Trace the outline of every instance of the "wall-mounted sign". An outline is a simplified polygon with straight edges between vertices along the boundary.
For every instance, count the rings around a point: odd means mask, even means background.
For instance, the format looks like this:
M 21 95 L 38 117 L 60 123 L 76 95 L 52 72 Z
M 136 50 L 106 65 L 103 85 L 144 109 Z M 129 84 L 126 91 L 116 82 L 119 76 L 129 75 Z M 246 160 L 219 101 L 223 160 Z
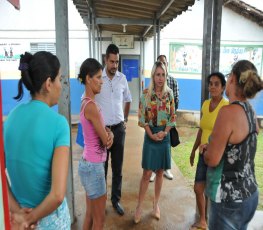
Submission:
M 113 34 L 112 37 L 112 42 L 117 46 L 119 47 L 117 48 L 126 49 L 133 49 L 134 47 L 134 36 L 132 35 L 117 34 Z
M 201 74 L 202 70 L 202 48 L 201 44 L 194 44 L 174 43 L 170 43 L 169 56 L 169 72 L 183 74 Z M 256 67 L 260 76 L 263 71 L 263 46 L 258 45 L 228 44 L 222 44 L 220 48 L 220 60 L 219 71 L 225 74 L 230 72 L 233 64 L 239 60 L 248 60 L 252 62 Z
M 169 71 L 173 73 L 190 74 L 201 74 L 202 66 L 202 46 L 198 44 L 186 44 L 174 43 L 170 43 L 170 54 Z

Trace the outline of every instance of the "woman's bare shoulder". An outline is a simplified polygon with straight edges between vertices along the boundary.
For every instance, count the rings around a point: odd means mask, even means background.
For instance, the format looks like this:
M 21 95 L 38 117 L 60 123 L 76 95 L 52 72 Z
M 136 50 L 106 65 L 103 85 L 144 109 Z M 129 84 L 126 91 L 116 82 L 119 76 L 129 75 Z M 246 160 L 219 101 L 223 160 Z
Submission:
M 237 115 L 238 117 L 241 111 L 243 109 L 239 106 L 231 104 L 230 104 L 222 107 L 219 111 L 217 121 L 218 119 L 218 122 L 227 125 L 225 124 L 232 123 L 234 118 L 235 119 L 236 119 Z
M 223 115 L 229 116 L 230 115 L 236 115 L 235 112 L 237 112 L 243 109 L 242 108 L 242 107 L 236 104 L 230 104 L 223 106 L 220 110 L 220 114 Z

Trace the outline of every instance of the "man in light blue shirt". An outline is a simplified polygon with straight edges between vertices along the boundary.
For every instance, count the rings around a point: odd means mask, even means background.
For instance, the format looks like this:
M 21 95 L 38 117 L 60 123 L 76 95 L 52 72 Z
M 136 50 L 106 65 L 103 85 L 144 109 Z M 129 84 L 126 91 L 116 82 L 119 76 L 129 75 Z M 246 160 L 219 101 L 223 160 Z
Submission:
M 106 126 L 111 129 L 114 135 L 114 140 L 111 148 L 107 152 L 107 159 L 105 163 L 105 172 L 107 178 L 107 174 L 109 155 L 111 155 L 112 179 L 112 186 L 111 197 L 112 205 L 119 215 L 124 215 L 124 210 L 120 202 L 121 197 L 122 177 L 122 169 L 124 153 L 124 147 L 126 130 L 126 122 L 128 121 L 128 117 L 130 108 L 130 104 L 132 100 L 127 80 L 125 75 L 118 71 L 119 59 L 119 50 L 117 46 L 111 43 L 106 50 L 105 64 L 106 64 L 102 74 L 103 82 L 102 88 L 100 94 L 96 95 L 95 99 L 101 107 L 102 113 Z

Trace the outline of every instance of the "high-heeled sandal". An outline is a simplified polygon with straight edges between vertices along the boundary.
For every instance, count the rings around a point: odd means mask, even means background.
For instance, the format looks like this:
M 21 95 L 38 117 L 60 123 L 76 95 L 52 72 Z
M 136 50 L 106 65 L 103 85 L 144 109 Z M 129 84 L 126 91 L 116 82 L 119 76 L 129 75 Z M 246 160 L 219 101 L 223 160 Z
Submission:
M 138 208 L 136 208 L 134 218 L 134 223 L 137 224 L 141 221 L 141 216 L 142 210 Z

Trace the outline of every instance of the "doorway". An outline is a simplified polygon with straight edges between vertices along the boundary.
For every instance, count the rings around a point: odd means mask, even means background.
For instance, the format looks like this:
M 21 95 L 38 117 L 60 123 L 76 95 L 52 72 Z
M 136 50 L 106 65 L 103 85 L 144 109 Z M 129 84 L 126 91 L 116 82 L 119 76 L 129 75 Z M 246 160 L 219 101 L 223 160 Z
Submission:
M 120 55 L 120 60 L 121 72 L 126 75 L 129 87 L 132 97 L 132 101 L 130 109 L 130 113 L 134 114 L 138 112 L 139 103 L 140 95 L 140 56 L 138 55 Z

